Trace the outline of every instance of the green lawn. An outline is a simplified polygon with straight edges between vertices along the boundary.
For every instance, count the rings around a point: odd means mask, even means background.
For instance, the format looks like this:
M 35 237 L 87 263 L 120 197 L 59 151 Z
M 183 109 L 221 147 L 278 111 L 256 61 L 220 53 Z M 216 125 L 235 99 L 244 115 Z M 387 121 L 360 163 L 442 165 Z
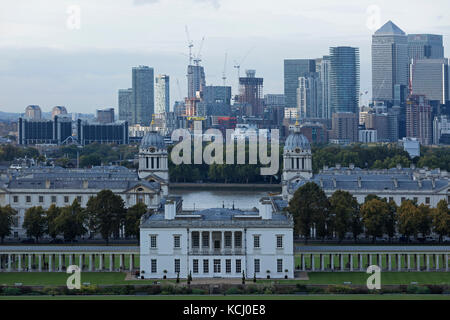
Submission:
M 51 273 L 47 272 L 20 273 L 16 272 L 8 273 L 0 273 L 0 285 L 13 285 L 16 283 L 22 283 L 23 285 L 54 286 L 65 285 L 69 275 L 65 273 L 55 272 Z M 414 281 L 420 284 L 443 284 L 450 285 L 450 273 L 438 272 L 391 272 L 381 272 L 381 285 L 409 284 Z M 359 284 L 364 285 L 369 275 L 365 273 L 333 272 L 334 273 L 307 273 L 310 279 L 306 281 L 292 280 L 258 280 L 257 283 L 269 284 L 274 282 L 281 283 L 322 284 L 342 284 L 345 282 L 352 282 L 352 284 Z M 132 284 L 152 284 L 155 280 L 139 280 L 125 281 L 125 273 L 115 272 L 81 272 L 81 283 L 89 282 L 92 285 L 109 285 Z M 175 282 L 175 280 L 157 280 L 162 283 Z M 246 284 L 251 284 L 253 280 L 249 279 Z

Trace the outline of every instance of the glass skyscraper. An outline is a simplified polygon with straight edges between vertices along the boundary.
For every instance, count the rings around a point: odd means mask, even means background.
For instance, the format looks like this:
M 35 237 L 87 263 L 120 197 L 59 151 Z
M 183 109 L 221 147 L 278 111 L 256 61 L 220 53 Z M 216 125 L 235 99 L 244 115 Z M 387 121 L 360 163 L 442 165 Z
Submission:
M 358 114 L 359 110 L 360 73 L 360 67 L 359 48 L 351 47 L 331 47 L 330 50 L 330 103 L 331 114 L 341 112 L 349 112 Z
M 203 66 L 195 65 L 189 65 L 188 67 L 187 74 L 188 94 L 188 98 L 196 98 L 196 93 L 198 92 L 202 92 L 204 88 L 206 85 L 204 68 Z
M 409 34 L 408 37 L 408 51 L 409 59 L 443 59 L 444 55 L 443 36 L 441 35 L 427 34 Z
M 150 125 L 154 111 L 154 69 L 147 66 L 140 66 L 138 67 L 133 67 L 132 72 L 132 88 L 133 92 L 132 99 L 132 124 Z
M 299 78 L 316 71 L 316 61 L 313 59 L 289 59 L 284 61 L 284 90 L 286 107 L 291 108 L 298 108 L 297 95 L 297 90 L 299 87 Z
M 155 79 L 155 113 L 160 114 L 170 112 L 170 92 L 169 81 L 170 79 L 168 75 L 158 75 Z

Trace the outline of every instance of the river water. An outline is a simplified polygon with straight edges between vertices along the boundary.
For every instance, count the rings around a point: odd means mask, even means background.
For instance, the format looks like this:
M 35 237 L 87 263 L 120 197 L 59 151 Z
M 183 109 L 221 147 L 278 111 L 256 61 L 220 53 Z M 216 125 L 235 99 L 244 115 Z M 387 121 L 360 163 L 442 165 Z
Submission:
M 258 207 L 259 199 L 262 197 L 267 196 L 270 191 L 266 190 L 246 189 L 215 189 L 175 188 L 170 190 L 170 195 L 183 197 L 183 209 L 189 210 L 196 209 L 221 208 L 224 204 L 225 208 L 232 208 L 234 202 L 235 209 L 251 209 L 254 207 Z M 280 192 L 275 187 L 273 192 Z

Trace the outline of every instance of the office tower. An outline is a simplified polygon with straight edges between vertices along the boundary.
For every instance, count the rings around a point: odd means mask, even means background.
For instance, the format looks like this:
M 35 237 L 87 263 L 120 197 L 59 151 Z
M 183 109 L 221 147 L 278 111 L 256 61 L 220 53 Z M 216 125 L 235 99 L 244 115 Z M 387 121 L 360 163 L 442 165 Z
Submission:
M 445 104 L 449 99 L 449 72 L 448 59 L 424 59 L 422 60 L 412 60 L 411 69 L 411 75 L 412 93 L 416 95 L 425 95 L 427 100 L 432 101 L 437 101 L 441 104 Z
M 77 131 L 78 141 L 80 145 L 85 145 L 93 143 L 108 144 L 129 144 L 129 133 L 128 122 L 124 121 L 120 122 L 108 123 L 95 123 L 79 119 L 77 122 Z
M 57 116 L 62 116 L 67 115 L 67 109 L 63 106 L 55 106 L 52 110 L 52 119 L 56 118 L 54 117 Z
M 321 91 L 322 117 L 326 119 L 332 119 L 331 110 L 331 102 L 330 79 L 330 56 L 324 56 L 321 62 L 320 75 L 321 87 L 322 85 Z
M 319 75 L 318 73 L 312 73 L 299 78 L 299 87 L 297 90 L 297 101 L 301 119 L 318 118 L 322 117 L 320 100 L 321 102 L 321 85 Z
M 387 113 L 369 113 L 365 120 L 365 128 L 368 130 L 376 130 L 377 132 L 377 141 L 380 142 L 388 142 L 390 141 L 389 118 Z
M 444 59 L 443 35 L 425 34 L 410 34 L 407 36 L 408 44 L 408 52 L 409 60 L 414 59 Z
M 434 118 L 433 125 L 433 143 L 434 145 L 445 144 L 450 144 L 450 117 L 445 115 L 440 115 L 442 116 L 437 116 Z
M 245 114 L 248 116 L 260 116 L 263 112 L 262 95 L 263 97 L 263 78 L 255 78 L 256 72 L 255 70 L 246 70 L 246 77 L 239 78 L 240 91 L 239 98 L 239 103 L 245 106 L 246 110 Z
M 132 124 L 140 124 L 147 125 L 151 124 L 152 116 L 154 113 L 154 69 L 147 66 L 140 66 L 138 67 L 133 67 L 132 72 L 132 88 L 133 92 L 132 97 Z
M 424 95 L 412 95 L 407 99 L 406 116 L 406 134 L 408 138 L 417 138 L 422 145 L 431 145 L 432 141 L 432 118 L 431 120 L 432 109 L 428 101 Z
M 161 114 L 166 112 L 170 112 L 170 92 L 169 81 L 170 79 L 168 75 L 158 75 L 155 79 L 155 114 Z
M 394 86 L 394 96 L 393 105 L 395 106 L 399 106 L 404 107 L 406 102 L 406 99 L 408 95 L 408 87 L 404 85 L 401 85 L 397 84 L 395 85 Z
M 206 85 L 205 80 L 205 75 L 204 68 L 203 66 L 195 65 L 189 65 L 187 71 L 188 96 L 188 98 L 199 98 L 201 97 L 201 93 Z M 198 91 L 200 95 L 199 97 L 198 95 Z
M 358 117 L 357 113 L 349 112 L 339 112 L 337 113 L 333 113 L 332 118 L 332 130 L 331 134 L 333 139 L 340 144 L 346 144 L 359 141 L 358 130 Z
M 291 108 L 297 108 L 298 104 L 297 101 L 297 90 L 299 86 L 298 79 L 303 76 L 312 72 L 316 72 L 316 61 L 313 59 L 288 59 L 284 61 L 284 91 L 285 97 L 286 107 Z
M 226 116 L 231 114 L 231 102 L 232 88 L 229 86 L 205 86 L 203 93 L 203 98 L 201 102 L 197 105 L 198 107 L 197 114 L 203 116 Z
M 264 102 L 265 106 L 272 106 L 285 107 L 286 104 L 285 99 L 285 95 L 283 94 L 265 94 L 264 97 Z
M 374 101 L 382 101 L 392 103 L 394 99 L 394 89 L 395 85 L 399 85 L 408 86 L 408 47 L 406 34 L 390 20 L 375 33 L 372 38 L 372 88 Z
M 100 123 L 104 124 L 108 123 L 112 123 L 115 121 L 115 117 L 114 108 L 107 108 L 103 109 L 98 109 L 96 110 L 96 114 L 97 122 Z
M 127 121 L 130 123 L 134 123 L 133 118 L 134 111 L 133 110 L 133 89 L 129 88 L 130 89 L 119 89 L 118 94 L 118 102 L 119 116 L 119 120 L 123 121 Z
M 71 118 L 55 116 L 52 120 L 42 119 L 19 118 L 18 125 L 18 143 L 21 145 L 48 144 L 60 144 L 68 138 L 72 136 L 72 123 Z
M 38 105 L 30 105 L 26 107 L 25 112 L 25 117 L 28 119 L 35 120 L 39 120 L 42 118 L 42 114 L 41 109 Z
M 352 47 L 332 47 L 330 50 L 330 104 L 331 114 L 339 112 L 350 112 L 358 114 L 359 108 L 360 75 L 360 70 L 359 49 Z

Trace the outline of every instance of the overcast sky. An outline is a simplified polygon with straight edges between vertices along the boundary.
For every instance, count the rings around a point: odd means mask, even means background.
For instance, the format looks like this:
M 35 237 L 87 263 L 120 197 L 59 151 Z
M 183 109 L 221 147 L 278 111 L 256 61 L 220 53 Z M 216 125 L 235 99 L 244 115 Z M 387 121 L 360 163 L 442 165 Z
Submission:
M 0 111 L 22 112 L 28 104 L 38 104 L 46 112 L 56 105 L 65 105 L 69 112 L 94 112 L 96 108 L 110 106 L 117 108 L 117 89 L 131 87 L 131 66 L 146 65 L 155 68 L 155 74 L 168 74 L 171 78 L 171 103 L 186 94 L 186 67 L 188 63 L 188 53 L 185 25 L 189 27 L 190 36 L 194 43 L 194 54 L 198 51 L 203 35 L 205 39 L 201 54 L 205 68 L 207 84 L 221 85 L 226 52 L 228 57 L 226 70 L 227 84 L 236 88 L 237 71 L 233 66 L 249 52 L 241 67 L 241 74 L 247 69 L 256 69 L 258 76 L 264 77 L 264 93 L 283 93 L 283 58 L 316 58 L 327 54 L 330 46 L 347 45 L 360 47 L 361 56 L 361 91 L 370 90 L 371 84 L 370 46 L 372 33 L 377 25 L 392 20 L 407 33 L 436 33 L 444 35 L 444 45 L 448 46 L 450 26 L 450 0 L 410 0 L 367 1 L 363 0 L 166 0 L 39 0 L 1 0 L 0 5 Z

